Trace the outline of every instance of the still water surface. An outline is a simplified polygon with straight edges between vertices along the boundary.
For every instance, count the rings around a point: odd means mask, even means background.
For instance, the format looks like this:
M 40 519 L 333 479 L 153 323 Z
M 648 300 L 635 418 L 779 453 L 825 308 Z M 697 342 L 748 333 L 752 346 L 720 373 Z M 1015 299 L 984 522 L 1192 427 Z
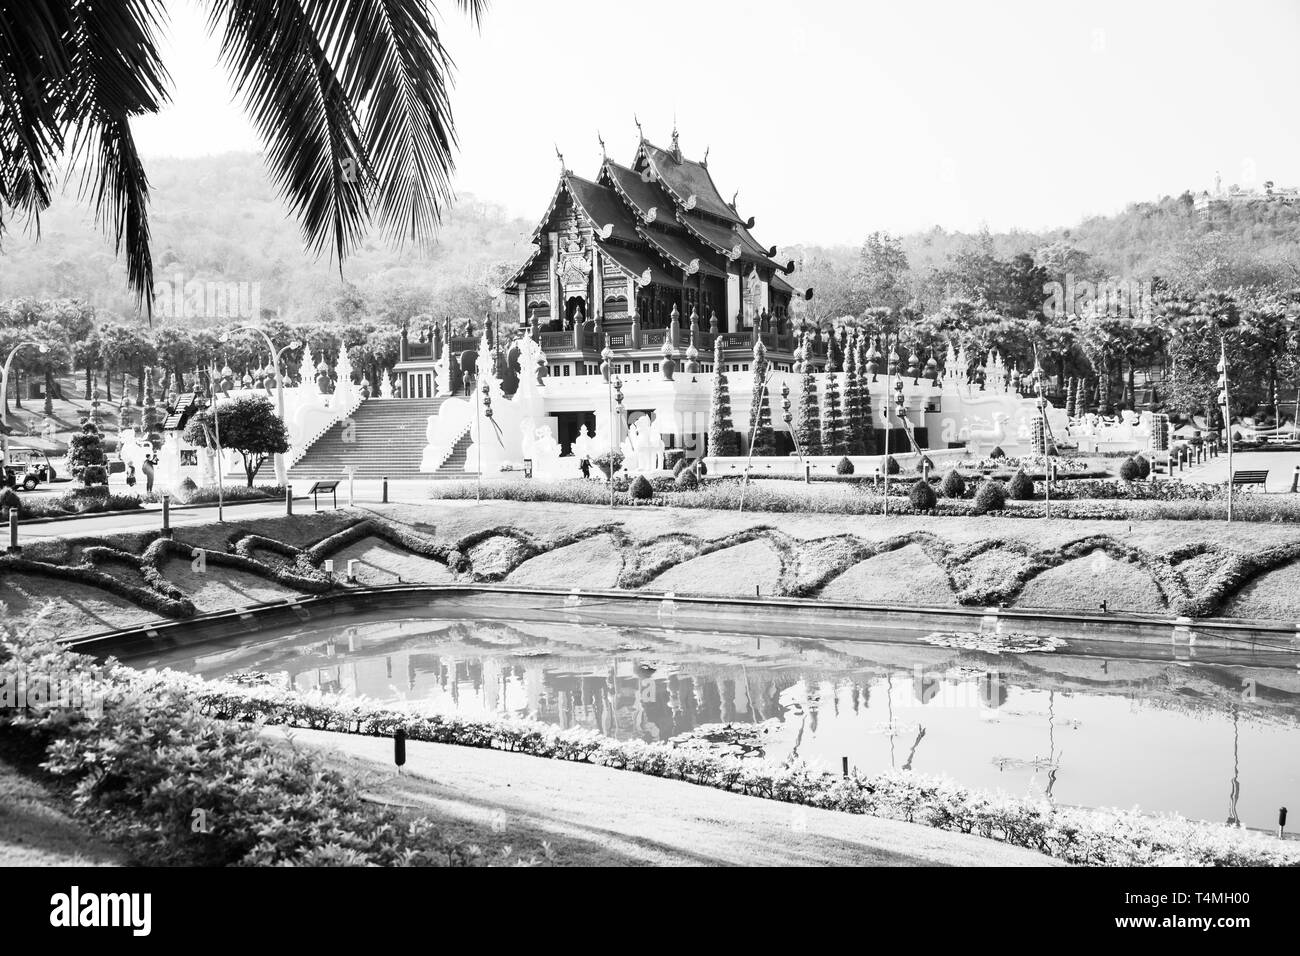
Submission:
M 974 788 L 1044 796 L 1061 804 L 1132 807 L 1271 828 L 1280 805 L 1300 806 L 1300 676 L 1293 653 L 1217 652 L 1214 663 L 1160 660 L 1160 649 L 1077 643 L 1050 653 L 999 655 L 915 643 L 915 635 L 868 642 L 581 624 L 430 619 L 380 620 L 377 616 L 321 627 L 238 638 L 137 661 L 137 666 L 168 666 L 214 678 L 249 670 L 269 673 L 276 682 L 387 701 L 419 700 L 449 714 L 526 716 L 564 727 L 586 727 L 622 739 L 664 740 L 711 723 L 761 724 L 763 752 L 774 759 L 801 757 L 838 771 L 843 756 L 866 773 L 895 768 L 945 775 Z

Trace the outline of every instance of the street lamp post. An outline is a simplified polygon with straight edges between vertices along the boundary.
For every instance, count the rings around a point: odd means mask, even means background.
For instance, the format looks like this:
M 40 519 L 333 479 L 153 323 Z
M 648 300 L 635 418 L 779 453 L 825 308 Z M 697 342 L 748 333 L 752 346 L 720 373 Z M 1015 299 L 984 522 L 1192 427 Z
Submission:
M 8 443 L 7 436 L 8 417 L 7 410 L 8 383 L 11 366 L 15 357 L 20 350 L 29 346 L 36 347 L 41 355 L 48 353 L 48 346 L 43 343 L 29 341 L 18 344 L 12 348 L 0 372 L 0 427 L 0 448 L 4 453 L 1 457 L 7 458 Z
M 284 405 L 283 372 L 281 358 L 285 352 L 298 349 L 303 344 L 295 339 L 277 351 L 271 339 L 264 329 L 254 326 L 236 328 L 225 333 L 221 337 L 222 344 L 227 342 L 231 334 L 242 332 L 255 332 L 261 336 L 272 358 L 272 366 L 276 377 L 277 393 L 277 415 L 287 430 Z M 287 471 L 284 453 L 276 453 L 273 458 L 274 467 L 278 484 L 284 485 L 287 481 Z

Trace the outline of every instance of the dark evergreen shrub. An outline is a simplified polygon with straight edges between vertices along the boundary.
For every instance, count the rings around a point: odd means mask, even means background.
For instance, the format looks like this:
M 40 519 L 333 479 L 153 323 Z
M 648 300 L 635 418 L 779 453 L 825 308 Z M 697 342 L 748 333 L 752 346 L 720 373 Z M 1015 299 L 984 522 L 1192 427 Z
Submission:
M 677 491 L 693 491 L 698 489 L 699 485 L 699 480 L 693 470 L 683 469 L 678 474 L 674 481 L 674 486 Z
M 654 490 L 649 480 L 643 475 L 638 475 L 631 483 L 629 491 L 631 496 L 635 500 L 651 500 L 654 495 Z
M 1151 463 L 1145 456 L 1139 455 L 1135 455 L 1132 460 L 1137 464 L 1139 471 L 1139 478 L 1144 481 L 1150 476 L 1151 470 Z
M 1126 481 L 1133 481 L 1141 478 L 1141 469 L 1135 458 L 1129 457 L 1122 462 L 1119 468 L 1119 477 Z
M 999 459 L 1007 457 L 1004 451 L 1000 446 L 996 446 L 990 453 L 988 457 L 991 459 Z
M 909 502 L 915 510 L 925 512 L 932 511 L 937 503 L 937 494 L 927 481 L 921 480 L 915 482 L 909 492 Z
M 1021 467 L 1015 474 L 1010 481 L 1007 489 L 1011 498 L 1015 500 L 1032 500 L 1034 491 L 1034 484 Z
M 1001 482 L 994 479 L 987 479 L 980 484 L 975 493 L 973 513 L 979 515 L 992 511 L 999 511 L 1005 508 L 1007 493 L 1006 488 Z
M 854 466 L 848 457 L 842 457 L 836 466 L 836 473 L 839 475 L 850 475 L 854 474 Z
M 901 469 L 900 465 L 894 457 L 891 455 L 886 457 L 885 466 L 887 474 L 892 475 L 896 475 L 900 473 Z
M 945 474 L 940 487 L 943 494 L 946 498 L 961 499 L 966 493 L 966 480 L 954 469 Z

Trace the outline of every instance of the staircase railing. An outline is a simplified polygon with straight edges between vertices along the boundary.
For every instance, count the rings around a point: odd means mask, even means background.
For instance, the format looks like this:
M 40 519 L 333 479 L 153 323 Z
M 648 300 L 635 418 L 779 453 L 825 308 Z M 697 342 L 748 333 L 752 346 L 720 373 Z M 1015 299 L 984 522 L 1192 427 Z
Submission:
M 300 462 L 313 445 L 332 429 L 338 423 L 352 416 L 366 399 L 358 391 L 351 402 L 346 407 L 339 409 L 331 409 L 335 414 L 309 438 L 303 442 L 294 445 L 286 462 L 286 470 L 290 469 Z

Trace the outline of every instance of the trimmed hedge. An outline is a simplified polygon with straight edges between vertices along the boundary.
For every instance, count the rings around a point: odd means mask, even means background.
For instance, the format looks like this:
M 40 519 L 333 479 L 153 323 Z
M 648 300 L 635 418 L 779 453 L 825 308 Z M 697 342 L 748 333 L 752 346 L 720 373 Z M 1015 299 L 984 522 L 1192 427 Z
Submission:
M 987 479 L 980 484 L 975 493 L 972 513 L 976 515 L 982 515 L 992 511 L 1001 511 L 1005 508 L 1007 496 L 1006 488 L 1001 482 L 994 479 Z

